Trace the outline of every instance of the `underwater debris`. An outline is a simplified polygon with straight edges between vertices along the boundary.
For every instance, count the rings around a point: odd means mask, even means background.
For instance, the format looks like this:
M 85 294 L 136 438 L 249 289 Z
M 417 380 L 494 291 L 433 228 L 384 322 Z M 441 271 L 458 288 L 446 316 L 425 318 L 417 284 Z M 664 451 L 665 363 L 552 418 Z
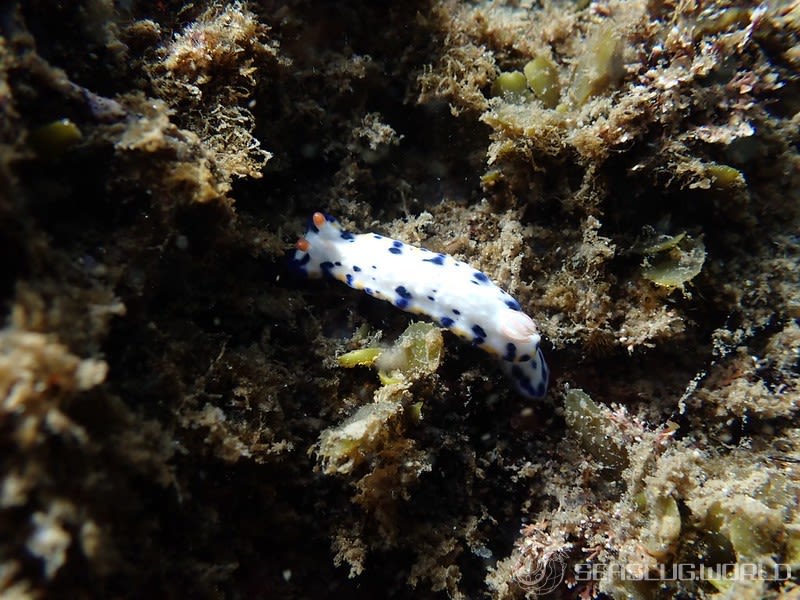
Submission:
M 350 138 L 347 143 L 347 148 L 350 152 L 359 157 L 367 164 L 375 164 L 387 157 L 392 147 L 399 145 L 404 136 L 398 133 L 388 124 L 382 121 L 381 113 L 373 112 L 364 116 L 360 124 L 351 131 Z

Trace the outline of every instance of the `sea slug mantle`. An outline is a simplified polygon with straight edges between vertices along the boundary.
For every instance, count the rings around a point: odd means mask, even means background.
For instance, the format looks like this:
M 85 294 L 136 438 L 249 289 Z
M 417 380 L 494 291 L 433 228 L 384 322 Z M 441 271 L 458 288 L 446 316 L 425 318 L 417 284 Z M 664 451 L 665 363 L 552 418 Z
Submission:
M 319 212 L 313 214 L 307 233 L 297 241 L 294 264 L 309 277 L 329 276 L 379 299 L 384 300 L 407 312 L 426 315 L 442 326 L 498 357 L 504 370 L 520 393 L 530 398 L 542 398 L 546 395 L 549 373 L 540 348 L 540 336 L 533 320 L 523 312 L 519 303 L 511 296 L 492 282 L 486 274 L 446 254 L 437 253 L 374 233 L 354 234 L 343 230 L 334 218 Z

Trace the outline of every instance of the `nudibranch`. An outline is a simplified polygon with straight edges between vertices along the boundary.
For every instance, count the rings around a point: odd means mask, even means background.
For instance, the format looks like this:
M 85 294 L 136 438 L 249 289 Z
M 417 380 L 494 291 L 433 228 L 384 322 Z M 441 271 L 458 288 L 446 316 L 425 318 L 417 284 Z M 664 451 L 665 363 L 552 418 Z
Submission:
M 546 395 L 549 373 L 540 348 L 540 336 L 533 320 L 523 312 L 520 305 L 513 297 L 493 283 L 486 274 L 448 255 L 421 248 L 374 233 L 356 234 L 343 230 L 333 217 L 315 212 L 305 235 L 297 241 L 294 264 L 309 277 L 329 276 L 379 299 L 387 301 L 407 312 L 426 315 L 442 326 L 499 358 L 503 368 L 521 394 L 533 398 L 542 398 Z

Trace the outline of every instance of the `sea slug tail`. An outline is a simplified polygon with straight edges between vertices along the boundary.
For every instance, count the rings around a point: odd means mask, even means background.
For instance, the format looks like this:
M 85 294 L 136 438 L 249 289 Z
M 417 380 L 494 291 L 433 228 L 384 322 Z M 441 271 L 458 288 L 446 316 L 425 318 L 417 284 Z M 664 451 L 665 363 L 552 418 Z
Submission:
M 540 348 L 537 348 L 536 354 L 528 360 L 521 362 L 502 361 L 503 369 L 507 375 L 513 382 L 516 388 L 521 394 L 530 398 L 539 399 L 543 398 L 547 392 L 549 376 L 549 371 Z

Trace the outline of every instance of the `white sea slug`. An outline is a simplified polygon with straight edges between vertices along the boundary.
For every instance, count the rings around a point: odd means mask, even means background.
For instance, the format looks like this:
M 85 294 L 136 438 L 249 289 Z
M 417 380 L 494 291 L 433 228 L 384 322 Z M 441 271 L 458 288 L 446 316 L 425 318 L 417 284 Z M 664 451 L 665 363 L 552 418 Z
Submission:
M 317 212 L 313 215 L 305 236 L 297 241 L 294 264 L 310 277 L 328 275 L 376 298 L 390 302 L 401 309 L 416 314 L 425 314 L 444 327 L 501 359 L 501 365 L 522 395 L 540 399 L 546 394 L 549 374 L 539 345 L 541 339 L 533 320 L 522 312 L 518 302 L 492 282 L 486 274 L 448 255 L 417 247 L 376 234 L 355 234 L 342 230 L 335 218 Z

